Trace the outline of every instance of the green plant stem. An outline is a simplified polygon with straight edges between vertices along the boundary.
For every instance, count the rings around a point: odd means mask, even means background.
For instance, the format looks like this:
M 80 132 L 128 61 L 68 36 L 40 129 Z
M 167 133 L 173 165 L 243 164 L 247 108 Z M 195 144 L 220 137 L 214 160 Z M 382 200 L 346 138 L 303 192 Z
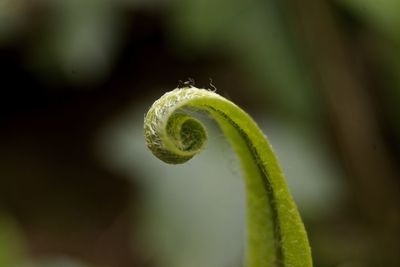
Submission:
M 155 156 L 168 163 L 174 164 L 183 163 L 190 159 L 204 147 L 207 137 L 207 133 L 203 125 L 196 119 L 184 112 L 190 110 L 207 112 L 216 121 L 235 150 L 240 160 L 245 178 L 247 205 L 247 240 L 246 267 L 308 267 L 312 266 L 311 252 L 306 233 L 296 206 L 290 194 L 280 167 L 270 145 L 262 132 L 249 115 L 233 103 L 217 94 L 208 90 L 195 88 L 191 86 L 174 90 L 166 94 L 154 103 L 145 117 L 144 132 L 146 141 L 149 148 Z

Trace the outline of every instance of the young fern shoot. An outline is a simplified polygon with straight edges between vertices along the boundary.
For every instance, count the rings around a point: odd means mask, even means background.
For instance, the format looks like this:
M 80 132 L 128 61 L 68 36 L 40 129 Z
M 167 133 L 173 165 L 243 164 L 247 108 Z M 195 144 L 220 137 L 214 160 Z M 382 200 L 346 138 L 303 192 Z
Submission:
M 246 267 L 312 267 L 311 252 L 307 236 L 298 211 L 289 191 L 281 169 L 269 143 L 260 129 L 250 116 L 235 104 L 210 90 L 202 89 L 190 85 L 185 87 L 176 89 L 165 94 L 152 105 L 144 120 L 144 134 L 147 145 L 154 155 L 166 163 L 175 164 L 184 163 L 201 151 L 207 140 L 207 133 L 205 127 L 196 119 L 184 112 L 189 109 L 208 113 L 218 124 L 236 152 L 240 160 L 244 175 L 246 189 L 247 207 L 247 234 Z

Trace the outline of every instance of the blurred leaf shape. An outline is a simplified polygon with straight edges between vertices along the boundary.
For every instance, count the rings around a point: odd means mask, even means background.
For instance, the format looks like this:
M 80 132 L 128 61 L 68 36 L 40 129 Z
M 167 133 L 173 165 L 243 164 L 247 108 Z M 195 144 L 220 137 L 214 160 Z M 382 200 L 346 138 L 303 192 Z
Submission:
M 116 7 L 116 3 L 111 1 L 76 1 L 78 0 L 64 1 L 47 1 L 47 8 L 50 10 L 48 19 L 50 23 L 47 24 L 42 41 L 33 49 L 32 62 L 38 71 L 51 76 L 55 76 L 59 75 L 71 83 L 89 83 L 103 81 L 106 77 L 110 70 L 116 50 L 117 43 L 120 38 L 120 32 L 118 14 Z

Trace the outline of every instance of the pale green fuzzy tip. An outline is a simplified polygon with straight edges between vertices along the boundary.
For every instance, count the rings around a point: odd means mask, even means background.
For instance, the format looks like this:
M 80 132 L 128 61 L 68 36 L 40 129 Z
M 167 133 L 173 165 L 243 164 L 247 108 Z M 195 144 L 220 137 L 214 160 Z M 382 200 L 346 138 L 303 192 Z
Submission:
M 156 157 L 165 162 L 171 164 L 178 164 L 186 162 L 196 154 L 200 152 L 205 145 L 207 140 L 207 131 L 200 121 L 179 111 L 183 109 L 187 101 L 197 97 L 208 95 L 213 92 L 207 90 L 187 87 L 189 88 L 176 89 L 164 95 L 152 105 L 145 117 L 144 124 L 144 135 L 148 147 Z

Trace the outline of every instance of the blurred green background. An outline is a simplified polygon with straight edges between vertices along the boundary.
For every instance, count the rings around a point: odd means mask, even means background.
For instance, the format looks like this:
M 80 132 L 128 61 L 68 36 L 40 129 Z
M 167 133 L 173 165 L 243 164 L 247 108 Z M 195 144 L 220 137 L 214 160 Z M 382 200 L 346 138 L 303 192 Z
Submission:
M 245 219 L 244 190 L 236 157 L 214 124 L 210 121 L 210 140 L 204 152 L 184 166 L 169 166 L 155 159 L 145 146 L 142 134 L 143 116 L 153 101 L 189 77 L 194 78 L 198 87 L 210 88 L 210 78 L 220 94 L 240 105 L 254 117 L 268 136 L 278 156 L 309 233 L 316 267 L 400 266 L 400 21 L 400 1 L 396 0 L 229 0 L 0 0 L 0 267 L 242 267 L 245 238 Z

